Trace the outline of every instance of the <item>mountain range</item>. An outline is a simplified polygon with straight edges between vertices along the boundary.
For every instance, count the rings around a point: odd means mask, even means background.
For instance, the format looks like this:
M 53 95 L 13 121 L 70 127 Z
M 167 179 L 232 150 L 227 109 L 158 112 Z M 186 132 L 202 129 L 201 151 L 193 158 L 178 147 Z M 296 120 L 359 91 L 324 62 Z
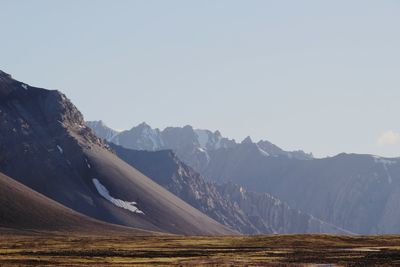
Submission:
M 217 187 L 228 190 L 226 184 L 231 184 L 236 188 L 242 188 L 247 192 L 259 196 L 264 194 L 280 201 L 292 209 L 315 218 L 329 225 L 357 234 L 379 234 L 400 233 L 400 216 L 397 211 L 400 195 L 400 158 L 384 158 L 372 155 L 345 154 L 319 159 L 302 151 L 285 151 L 267 141 L 253 142 L 249 137 L 239 143 L 222 136 L 218 131 L 198 130 L 190 126 L 180 127 L 169 127 L 163 130 L 155 129 L 144 123 L 125 131 L 118 132 L 111 129 L 102 122 L 87 122 L 97 135 L 111 142 L 129 149 L 156 151 L 164 149 L 171 149 L 179 159 L 199 173 L 207 182 L 214 183 Z M 267 205 L 257 200 L 252 209 L 261 209 Z M 225 200 L 233 200 L 219 189 Z M 249 216 L 249 212 L 242 209 L 243 213 Z M 111 131 L 112 135 L 105 135 Z M 236 200 L 236 204 L 241 202 Z
M 240 144 L 253 144 L 259 154 L 267 156 L 293 158 L 304 160 L 313 158 L 312 154 L 308 154 L 302 151 L 285 151 L 268 141 L 262 140 L 254 144 L 250 137 L 245 138 L 241 143 L 237 143 L 235 140 L 223 137 L 219 131 L 213 132 L 209 130 L 199 129 L 194 129 L 189 125 L 182 127 L 168 127 L 163 130 L 154 129 L 144 122 L 128 130 L 119 132 L 110 128 L 102 121 L 89 121 L 85 123 L 95 132 L 97 136 L 112 143 L 128 148 L 136 150 L 156 151 L 166 149 L 170 149 L 174 151 L 181 160 L 190 166 L 195 170 L 201 173 L 207 170 L 214 152 L 223 149 L 234 149 L 240 147 Z

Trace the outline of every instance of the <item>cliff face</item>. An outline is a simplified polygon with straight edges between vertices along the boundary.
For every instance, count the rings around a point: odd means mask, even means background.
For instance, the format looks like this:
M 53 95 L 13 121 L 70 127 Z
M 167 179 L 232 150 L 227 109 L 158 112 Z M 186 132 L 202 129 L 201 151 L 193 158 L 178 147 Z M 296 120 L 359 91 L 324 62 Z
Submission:
M 273 233 L 283 233 L 287 234 L 304 233 L 320 233 L 343 234 L 351 234 L 351 233 L 332 224 L 327 223 L 310 215 L 290 207 L 289 205 L 274 197 L 266 193 L 258 193 L 245 190 L 242 186 L 239 186 L 232 183 L 225 183 L 217 186 L 218 190 L 225 199 L 229 200 L 240 208 L 248 217 L 251 222 L 259 229 L 267 226 L 271 229 Z

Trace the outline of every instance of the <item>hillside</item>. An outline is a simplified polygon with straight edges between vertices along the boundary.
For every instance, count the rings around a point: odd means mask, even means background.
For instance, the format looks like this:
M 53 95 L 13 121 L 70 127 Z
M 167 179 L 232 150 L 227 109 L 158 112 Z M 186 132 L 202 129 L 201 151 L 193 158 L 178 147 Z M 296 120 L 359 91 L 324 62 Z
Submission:
M 213 220 L 172 194 L 115 156 L 104 142 L 94 135 L 90 129 L 85 126 L 83 116 L 65 95 L 56 90 L 49 90 L 33 87 L 13 79 L 10 75 L 0 71 L 0 171 L 36 191 L 74 210 L 91 217 L 111 223 L 153 231 L 181 234 L 204 235 L 235 234 L 236 233 Z
M 107 232 L 116 233 L 145 234 L 149 235 L 153 233 L 135 229 L 113 225 L 98 221 L 78 213 L 44 196 L 0 173 L 0 227 L 18 230 L 35 230 L 65 232 L 77 232 L 94 233 L 98 234 Z

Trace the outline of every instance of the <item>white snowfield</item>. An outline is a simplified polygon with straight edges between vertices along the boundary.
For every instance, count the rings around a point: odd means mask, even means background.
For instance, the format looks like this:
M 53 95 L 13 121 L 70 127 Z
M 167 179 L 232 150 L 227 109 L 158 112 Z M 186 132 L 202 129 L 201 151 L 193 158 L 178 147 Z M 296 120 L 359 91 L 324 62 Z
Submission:
M 91 169 L 91 166 L 87 159 L 85 157 L 85 161 L 88 168 Z
M 262 149 L 257 145 L 257 147 L 260 153 L 264 156 L 268 157 L 271 155 L 269 153 Z
M 204 149 L 211 148 L 214 150 L 216 150 L 222 147 L 222 142 L 221 144 L 222 138 L 221 136 L 217 136 L 217 140 L 213 139 L 215 140 L 212 139 L 213 133 L 208 130 L 200 129 L 194 129 L 195 133 L 197 136 L 197 140 L 200 145 L 200 147 Z
M 109 191 L 108 190 L 105 186 L 101 184 L 99 180 L 95 178 L 92 179 L 92 180 L 99 194 L 104 198 L 116 206 L 130 211 L 134 213 L 143 214 L 145 213 L 136 207 L 137 203 L 135 202 L 130 202 L 117 199 L 111 196 Z

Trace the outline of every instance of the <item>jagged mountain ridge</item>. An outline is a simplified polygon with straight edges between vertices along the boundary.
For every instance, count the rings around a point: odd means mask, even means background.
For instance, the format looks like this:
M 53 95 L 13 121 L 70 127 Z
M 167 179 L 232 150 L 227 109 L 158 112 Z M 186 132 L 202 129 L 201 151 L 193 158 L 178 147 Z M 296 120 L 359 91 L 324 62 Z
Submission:
M 221 223 L 226 225 L 244 234 L 289 233 L 325 233 L 348 234 L 348 232 L 291 208 L 286 204 L 275 198 L 267 194 L 261 194 L 246 191 L 243 187 L 238 186 L 231 183 L 220 185 L 207 181 L 188 166 L 179 160 L 177 156 L 170 150 L 163 150 L 155 152 L 134 150 L 129 149 L 110 143 L 111 148 L 115 151 L 120 158 L 124 160 L 185 201 Z
M 198 235 L 234 234 L 235 232 L 223 226 L 187 204 L 121 160 L 111 152 L 106 144 L 92 133 L 91 129 L 84 124 L 83 116 L 71 102 L 60 91 L 36 88 L 15 80 L 3 72 L 0 73 L 0 171 L 38 192 L 74 210 L 94 218 L 108 222 L 147 230 L 172 233 Z
M 196 129 L 189 125 L 182 127 L 168 127 L 163 130 L 154 129 L 146 123 L 142 123 L 137 126 L 125 131 L 117 132 L 108 127 L 101 121 L 90 121 L 86 123 L 99 137 L 116 144 L 130 149 L 139 150 L 156 151 L 166 149 L 172 149 L 178 156 L 181 160 L 193 168 L 198 172 L 202 173 L 207 169 L 211 159 L 212 154 L 220 149 L 235 148 L 241 144 L 236 141 L 222 136 L 219 131 L 212 132 L 208 130 Z M 265 156 L 282 157 L 305 159 L 311 159 L 313 155 L 300 151 L 291 152 L 283 150 L 277 146 L 267 141 L 262 140 L 257 143 L 253 142 L 249 136 L 241 142 L 244 143 L 250 142 L 257 147 L 257 152 Z M 112 132 L 112 137 L 109 133 Z

